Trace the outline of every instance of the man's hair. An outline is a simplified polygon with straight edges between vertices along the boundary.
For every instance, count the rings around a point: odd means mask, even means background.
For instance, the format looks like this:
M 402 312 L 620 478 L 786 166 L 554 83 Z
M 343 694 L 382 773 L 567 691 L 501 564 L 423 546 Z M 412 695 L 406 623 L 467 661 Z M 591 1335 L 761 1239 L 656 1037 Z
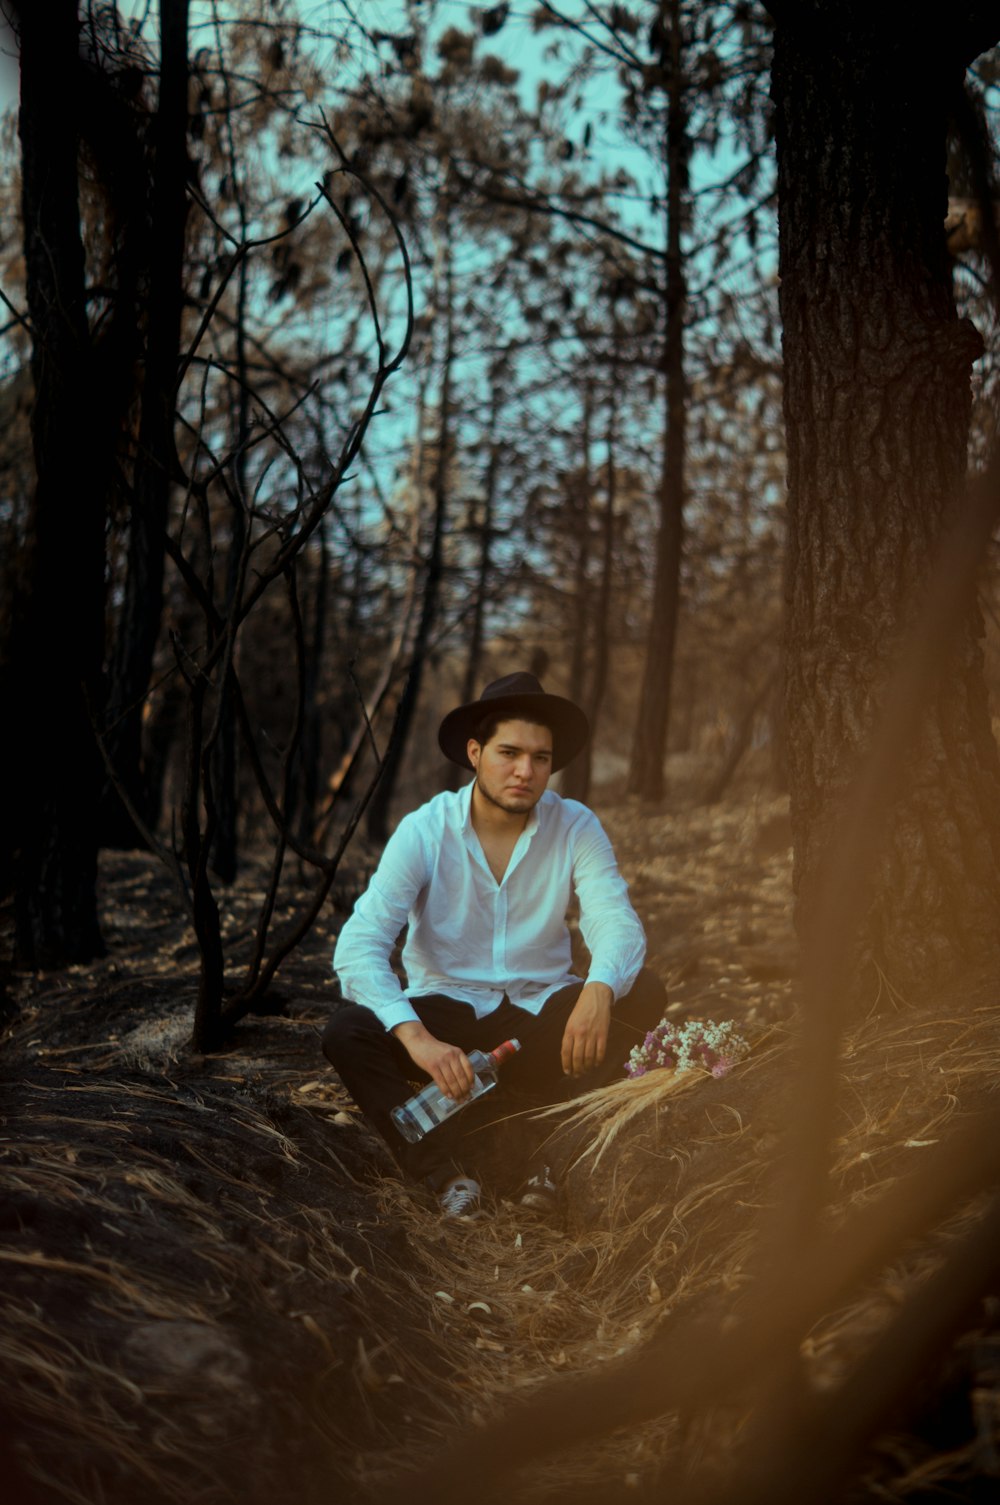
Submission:
M 495 735 L 500 725 L 507 721 L 518 720 L 543 727 L 553 733 L 551 725 L 548 720 L 536 713 L 517 710 L 518 711 L 492 712 L 482 718 L 471 732 L 471 738 L 481 746 L 485 746 Z

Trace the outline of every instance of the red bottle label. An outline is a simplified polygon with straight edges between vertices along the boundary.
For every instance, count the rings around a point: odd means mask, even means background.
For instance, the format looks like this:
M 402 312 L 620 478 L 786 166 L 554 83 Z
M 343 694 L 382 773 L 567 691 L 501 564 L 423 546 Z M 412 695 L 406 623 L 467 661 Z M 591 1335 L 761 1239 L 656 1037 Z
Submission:
M 498 1066 L 504 1062 L 508 1057 L 516 1053 L 520 1050 L 520 1042 L 515 1039 L 503 1042 L 490 1053 L 490 1058 L 494 1066 Z

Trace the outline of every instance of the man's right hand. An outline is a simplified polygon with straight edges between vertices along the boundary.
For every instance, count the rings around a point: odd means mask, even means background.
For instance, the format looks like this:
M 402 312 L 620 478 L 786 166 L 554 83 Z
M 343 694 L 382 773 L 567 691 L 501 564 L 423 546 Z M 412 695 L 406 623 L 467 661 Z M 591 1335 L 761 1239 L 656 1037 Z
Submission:
M 466 1097 L 474 1084 L 475 1074 L 466 1054 L 458 1047 L 439 1040 L 419 1021 L 411 1020 L 395 1026 L 393 1032 L 404 1046 L 414 1063 L 429 1075 L 445 1095 L 459 1102 Z

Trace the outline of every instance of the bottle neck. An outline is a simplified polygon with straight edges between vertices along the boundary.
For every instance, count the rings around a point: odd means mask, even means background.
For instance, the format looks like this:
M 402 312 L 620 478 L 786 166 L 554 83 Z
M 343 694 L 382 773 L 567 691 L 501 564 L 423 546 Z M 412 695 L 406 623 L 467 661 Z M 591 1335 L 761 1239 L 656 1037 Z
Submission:
M 496 1047 L 488 1056 L 492 1066 L 497 1067 L 520 1050 L 520 1041 L 513 1039 L 504 1042 Z

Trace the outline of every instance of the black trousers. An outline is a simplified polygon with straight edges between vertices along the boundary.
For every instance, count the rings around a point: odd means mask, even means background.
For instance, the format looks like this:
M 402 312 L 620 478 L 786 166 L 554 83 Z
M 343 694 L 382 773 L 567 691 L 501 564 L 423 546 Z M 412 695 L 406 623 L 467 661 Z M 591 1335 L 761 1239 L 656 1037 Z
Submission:
M 480 1020 L 470 1004 L 438 994 L 410 999 L 415 1012 L 433 1036 L 463 1049 L 490 1051 L 506 1039 L 518 1038 L 522 1050 L 502 1065 L 499 1087 L 447 1120 L 414 1145 L 404 1140 L 390 1119 L 391 1110 L 412 1095 L 414 1087 L 429 1080 L 393 1033 L 385 1029 L 373 1010 L 347 1001 L 331 1018 L 322 1037 L 322 1049 L 365 1116 L 386 1143 L 404 1174 L 438 1189 L 462 1170 L 462 1139 L 500 1117 L 562 1101 L 621 1076 L 630 1050 L 662 1019 L 667 1003 L 666 991 L 653 971 L 644 967 L 630 992 L 614 1004 L 605 1062 L 590 1072 L 573 1080 L 563 1075 L 561 1061 L 562 1033 L 584 984 L 571 984 L 552 995 L 536 1016 L 505 998 L 498 1008 Z

